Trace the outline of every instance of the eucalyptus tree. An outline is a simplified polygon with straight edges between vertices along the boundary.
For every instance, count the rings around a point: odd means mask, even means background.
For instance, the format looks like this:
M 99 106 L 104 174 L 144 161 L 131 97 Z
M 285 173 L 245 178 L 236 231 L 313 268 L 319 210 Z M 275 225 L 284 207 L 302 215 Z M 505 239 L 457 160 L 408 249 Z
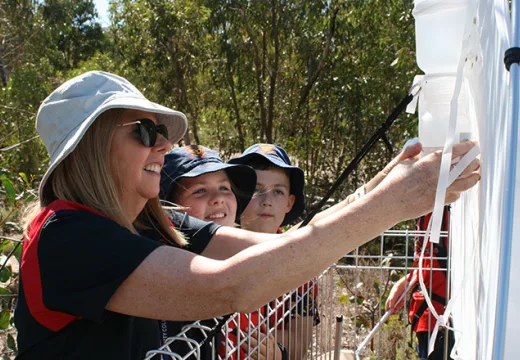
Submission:
M 190 143 L 190 132 L 195 142 L 200 142 L 198 121 L 201 107 L 200 98 L 203 94 L 199 74 L 204 72 L 204 68 L 211 66 L 205 50 L 206 36 L 203 26 L 210 13 L 199 1 L 180 0 L 176 1 L 142 0 L 133 1 L 120 0 L 112 2 L 111 11 L 113 24 L 111 29 L 116 53 L 120 62 L 128 69 L 127 74 L 130 79 L 141 85 L 148 95 L 160 102 L 174 107 L 188 114 L 190 122 L 190 131 L 185 138 L 186 142 Z
M 57 0 L 36 1 L 20 0 L 5 0 L 0 3 L 0 35 L 2 39 L 0 46 L 0 73 L 3 86 L 0 91 L 0 117 L 2 124 L 0 131 L 0 148 L 15 144 L 22 144 L 9 151 L 0 151 L 0 162 L 3 168 L 17 173 L 21 171 L 30 176 L 41 172 L 42 163 L 47 155 L 38 141 L 25 141 L 35 136 L 34 117 L 40 103 L 63 79 L 68 71 L 76 67 L 80 62 L 88 59 L 97 51 L 105 49 L 106 41 L 100 25 L 95 19 L 97 15 L 92 0 L 73 1 Z

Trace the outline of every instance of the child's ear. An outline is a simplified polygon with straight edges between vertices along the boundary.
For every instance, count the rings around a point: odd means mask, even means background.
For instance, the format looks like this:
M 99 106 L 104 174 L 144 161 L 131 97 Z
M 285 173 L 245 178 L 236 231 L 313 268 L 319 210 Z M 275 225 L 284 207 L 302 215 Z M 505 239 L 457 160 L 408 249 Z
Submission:
M 287 209 L 286 213 L 287 213 L 291 211 L 295 201 L 295 195 L 291 194 L 290 193 L 288 200 Z

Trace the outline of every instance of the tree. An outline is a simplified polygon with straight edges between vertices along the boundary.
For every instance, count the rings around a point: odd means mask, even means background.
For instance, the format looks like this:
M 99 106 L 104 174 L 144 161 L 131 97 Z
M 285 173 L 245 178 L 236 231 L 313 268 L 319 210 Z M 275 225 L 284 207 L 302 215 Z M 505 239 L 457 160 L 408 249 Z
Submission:
M 86 60 L 93 56 L 95 52 L 101 50 L 107 45 L 105 36 L 101 26 L 96 20 L 97 14 L 93 0 L 74 1 L 62 0 L 46 0 L 39 8 L 46 33 L 47 41 L 47 51 L 52 52 L 51 58 L 54 67 L 59 70 L 68 70 L 77 67 L 80 61 Z
M 104 49 L 107 42 L 100 26 L 95 20 L 96 14 L 92 0 L 71 2 L 62 0 L 52 0 L 41 3 L 37 1 L 8 1 L 0 3 L 0 28 L 2 39 L 0 47 L 0 70 L 3 86 L 0 92 L 1 105 L 0 110 L 2 125 L 0 132 L 1 140 L 0 147 L 16 144 L 22 144 L 11 151 L 0 154 L 2 166 L 14 167 L 30 176 L 42 173 L 42 165 L 47 155 L 39 142 L 27 140 L 35 137 L 34 117 L 40 104 L 51 91 L 66 78 L 66 72 L 76 67 L 80 62 L 89 58 L 97 51 Z
M 117 54 L 121 62 L 132 68 L 128 75 L 145 89 L 150 97 L 160 102 L 178 109 L 188 114 L 190 119 L 190 131 L 185 138 L 185 142 L 189 143 L 192 134 L 196 143 L 200 142 L 198 121 L 200 112 L 199 98 L 203 93 L 196 76 L 202 71 L 206 60 L 204 49 L 205 43 L 205 35 L 203 25 L 209 15 L 208 11 L 200 2 L 186 0 L 171 2 L 145 0 L 135 1 L 114 1 L 111 8 L 113 23 L 112 31 Z

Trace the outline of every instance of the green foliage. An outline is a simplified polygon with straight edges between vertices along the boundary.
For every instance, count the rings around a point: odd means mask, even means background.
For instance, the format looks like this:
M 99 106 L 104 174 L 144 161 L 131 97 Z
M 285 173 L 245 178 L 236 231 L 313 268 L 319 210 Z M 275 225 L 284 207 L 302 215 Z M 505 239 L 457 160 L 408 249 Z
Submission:
M 339 296 L 338 300 L 341 304 L 345 304 L 349 303 L 349 297 L 346 295 L 344 294 Z
M 17 351 L 16 341 L 15 341 L 14 337 L 10 334 L 8 334 L 7 337 L 7 345 L 9 349 L 16 353 Z
M 58 0 L 47 0 L 37 8 L 43 24 L 48 45 L 46 50 L 54 68 L 61 70 L 73 69 L 82 61 L 90 58 L 97 51 L 104 48 L 106 44 L 106 40 L 101 25 L 94 20 L 97 14 L 93 0 L 76 1 Z
M 0 329 L 3 330 L 7 329 L 9 327 L 11 315 L 9 310 L 7 309 L 5 309 L 0 312 Z
M 14 203 L 16 195 L 16 193 L 13 185 L 5 173 L 1 173 L 0 176 L 1 185 L 2 185 L 6 193 L 7 197 L 11 203 Z
M 9 266 L 5 266 L 0 272 L 0 282 L 4 282 L 8 281 L 12 274 L 11 267 Z M 0 257 L 0 260 L 2 261 L 2 265 L 6 260 L 6 258 L 4 257 Z
M 111 0 L 111 25 L 103 30 L 97 19 L 93 0 L 68 1 L 64 0 L 8 0 L 0 3 L 0 150 L 0 169 L 0 235 L 21 238 L 20 209 L 35 198 L 35 191 L 48 162 L 48 155 L 34 128 L 35 115 L 44 98 L 65 80 L 91 70 L 103 70 L 125 76 L 150 99 L 185 112 L 189 120 L 189 131 L 182 142 L 200 143 L 218 150 L 226 160 L 255 142 L 274 142 L 286 148 L 294 162 L 305 170 L 307 203 L 312 208 L 367 140 L 406 94 L 417 69 L 415 63 L 412 0 L 362 1 L 306 1 L 185 0 L 169 1 L 147 0 Z M 349 293 L 338 296 L 341 303 L 361 305 L 365 310 L 356 321 L 358 326 L 371 327 L 375 314 L 384 307 L 389 285 L 403 274 L 393 271 L 385 275 L 384 283 L 368 279 L 354 289 L 342 286 Z M 341 199 L 380 170 L 394 156 L 380 142 L 334 196 L 335 201 Z M 18 275 L 14 268 L 6 267 L 0 275 L 0 309 L 2 315 L 13 309 Z M 407 139 L 417 134 L 417 123 L 412 116 L 402 115 L 387 135 L 397 150 Z M 1 240 L 0 246 L 4 255 L 0 265 L 11 252 L 19 260 L 22 248 L 15 241 Z M 403 254 L 406 250 L 397 240 L 385 245 L 384 254 Z M 369 244 L 362 248 L 362 252 L 379 254 L 379 248 Z M 16 351 L 15 339 L 7 337 L 8 347 Z M 387 267 L 396 260 L 389 257 L 382 265 Z M 381 295 L 375 287 L 385 289 Z

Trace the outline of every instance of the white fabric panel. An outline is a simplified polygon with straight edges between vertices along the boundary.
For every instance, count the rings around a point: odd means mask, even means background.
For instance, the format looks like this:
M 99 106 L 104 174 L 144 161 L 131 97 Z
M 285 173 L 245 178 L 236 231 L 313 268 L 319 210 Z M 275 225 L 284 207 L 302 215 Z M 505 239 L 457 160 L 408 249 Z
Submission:
M 482 153 L 482 178 L 479 189 L 475 189 L 466 194 L 453 206 L 452 217 L 452 255 L 451 266 L 452 296 L 456 296 L 453 317 L 456 331 L 458 359 L 476 359 L 492 359 L 497 293 L 497 281 L 499 260 L 503 198 L 506 194 L 504 187 L 505 162 L 508 115 L 510 104 L 508 81 L 508 73 L 505 69 L 503 61 L 504 52 L 509 47 L 510 21 L 507 0 L 470 0 L 470 6 L 475 16 L 471 29 L 466 29 L 465 42 L 462 54 L 467 59 L 464 74 L 469 91 L 472 124 L 477 131 Z M 518 359 L 520 352 L 520 342 L 516 338 L 520 325 L 520 316 L 518 307 L 520 295 L 520 287 L 514 285 L 520 275 L 520 264 L 515 260 L 520 251 L 517 244 L 512 255 L 511 284 L 509 288 L 509 302 L 508 325 L 506 343 L 506 359 Z M 520 224 L 516 224 L 515 232 L 520 231 Z

